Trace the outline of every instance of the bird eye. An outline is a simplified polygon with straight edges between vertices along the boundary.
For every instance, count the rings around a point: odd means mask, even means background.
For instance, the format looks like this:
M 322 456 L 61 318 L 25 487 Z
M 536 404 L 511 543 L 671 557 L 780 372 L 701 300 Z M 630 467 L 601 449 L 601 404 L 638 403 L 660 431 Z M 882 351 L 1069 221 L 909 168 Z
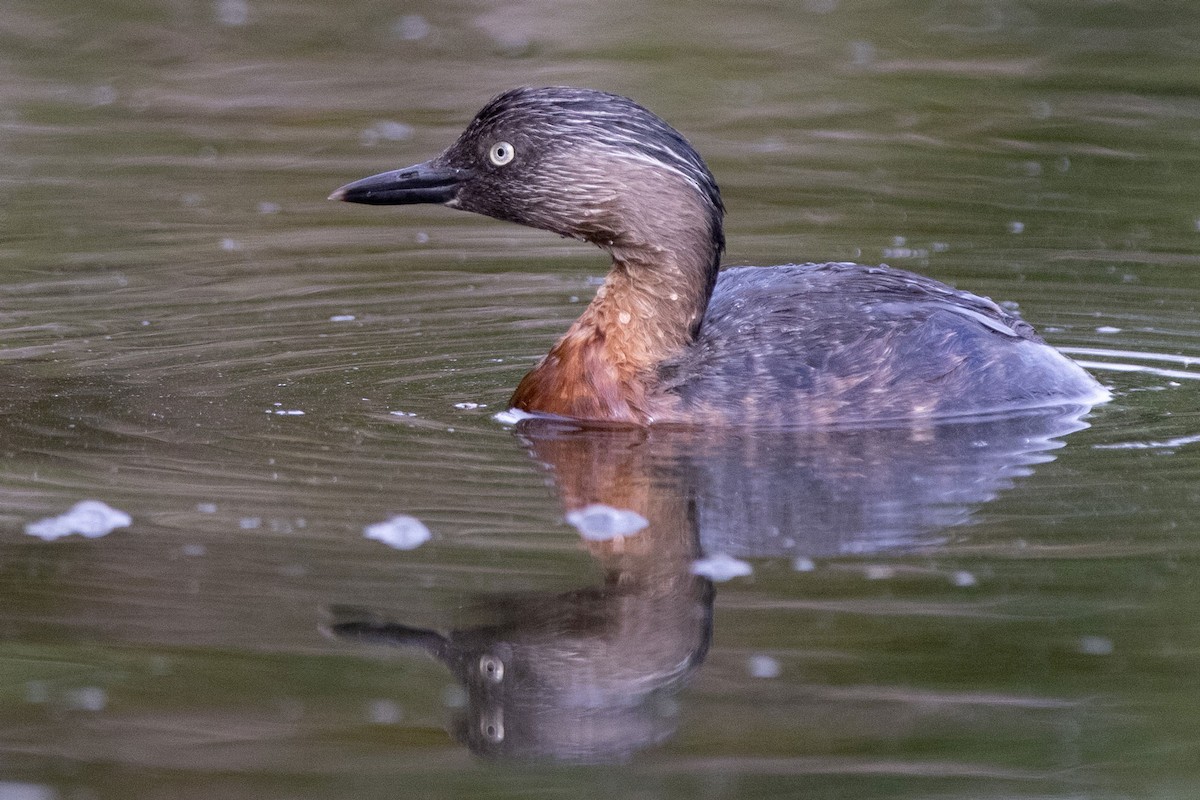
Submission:
M 494 683 L 498 683 L 503 679 L 504 671 L 504 665 L 501 660 L 490 655 L 485 654 L 480 658 L 479 667 L 481 673 L 485 678 Z
M 507 164 L 512 161 L 515 155 L 515 149 L 510 143 L 502 141 L 492 145 L 489 151 L 489 158 L 492 163 L 497 166 L 502 166 Z
M 497 709 L 493 715 L 486 716 L 480 720 L 480 728 L 486 739 L 495 744 L 504 741 L 505 733 L 502 717 L 502 709 Z

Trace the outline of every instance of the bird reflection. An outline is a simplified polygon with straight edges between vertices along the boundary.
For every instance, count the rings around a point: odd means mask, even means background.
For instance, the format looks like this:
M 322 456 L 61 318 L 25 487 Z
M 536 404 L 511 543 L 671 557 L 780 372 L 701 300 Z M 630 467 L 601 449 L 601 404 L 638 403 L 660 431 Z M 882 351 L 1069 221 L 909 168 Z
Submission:
M 521 435 L 537 458 L 550 466 L 568 509 L 600 502 L 636 511 L 651 523 L 633 536 L 584 543 L 604 574 L 602 584 L 560 594 L 539 593 L 486 598 L 489 623 L 443 634 L 342 611 L 330 630 L 337 636 L 422 648 L 445 664 L 468 692 L 467 712 L 456 726 L 456 735 L 475 752 L 490 756 L 535 758 L 579 762 L 623 760 L 639 750 L 668 738 L 676 727 L 677 707 L 674 697 L 705 656 L 711 636 L 712 584 L 689 569 L 700 553 L 693 505 L 684 481 L 670 479 L 655 463 L 658 453 L 642 430 L 587 431 L 555 426 L 548 429 L 530 428 Z
M 636 534 L 595 541 L 583 537 L 582 545 L 601 568 L 603 583 L 561 594 L 542 593 L 486 598 L 487 622 L 442 634 L 343 608 L 328 629 L 336 636 L 422 649 L 446 665 L 467 691 L 466 710 L 456 726 L 457 737 L 473 751 L 486 756 L 584 762 L 619 761 L 670 737 L 678 723 L 676 696 L 706 656 L 712 633 L 713 584 L 691 571 L 701 555 L 720 553 L 746 558 L 787 556 L 830 557 L 937 545 L 947 527 L 968 522 L 973 512 L 1051 456 L 1061 437 L 1083 427 L 1084 406 L 933 426 L 756 432 L 585 427 L 562 421 L 531 419 L 518 426 L 518 437 L 531 455 L 549 471 L 566 511 L 598 503 L 639 513 L 650 523 Z

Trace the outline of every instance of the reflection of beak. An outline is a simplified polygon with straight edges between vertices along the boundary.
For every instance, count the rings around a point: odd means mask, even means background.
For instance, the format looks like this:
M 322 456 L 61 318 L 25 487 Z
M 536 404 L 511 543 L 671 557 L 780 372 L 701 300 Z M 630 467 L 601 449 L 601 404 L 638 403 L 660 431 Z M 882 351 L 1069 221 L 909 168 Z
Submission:
M 379 205 L 433 203 L 444 204 L 455 198 L 459 186 L 470 175 L 469 171 L 444 166 L 435 159 L 420 164 L 367 177 L 340 187 L 331 194 L 328 199 L 367 204 Z
M 402 647 L 414 647 L 423 650 L 444 663 L 448 655 L 449 639 L 433 630 L 410 627 L 394 623 L 387 623 L 365 620 L 333 623 L 327 626 L 327 630 L 335 637 Z

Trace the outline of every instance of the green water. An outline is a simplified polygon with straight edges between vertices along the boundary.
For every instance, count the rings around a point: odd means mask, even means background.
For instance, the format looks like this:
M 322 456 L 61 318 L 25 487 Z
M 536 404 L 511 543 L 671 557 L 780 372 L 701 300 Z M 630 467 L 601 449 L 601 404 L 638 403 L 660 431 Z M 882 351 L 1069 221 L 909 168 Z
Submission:
M 1189 3 L 920 2 L 662 3 L 93 2 L 12 0 L 0 9 L 0 704 L 0 799 L 178 798 L 1192 798 L 1200 794 L 1200 315 L 1200 12 Z M 339 184 L 436 154 L 491 95 L 513 85 L 564 83 L 624 92 L 656 111 L 690 137 L 717 175 L 728 207 L 728 264 L 850 259 L 910 268 L 1017 305 L 1050 340 L 1092 367 L 1116 396 L 1083 418 L 1067 413 L 920 430 L 767 437 L 741 433 L 638 437 L 513 429 L 494 420 L 518 380 L 579 311 L 607 266 L 598 251 L 544 234 L 438 208 L 367 209 L 323 200 Z M 652 524 L 623 551 L 582 540 L 562 515 L 578 499 L 642 509 Z M 133 519 L 107 536 L 40 541 L 25 526 L 97 498 Z M 418 516 L 433 539 L 408 551 L 365 538 L 363 528 L 398 514 Z M 695 558 L 717 552 L 745 561 L 754 572 L 713 586 L 689 572 Z

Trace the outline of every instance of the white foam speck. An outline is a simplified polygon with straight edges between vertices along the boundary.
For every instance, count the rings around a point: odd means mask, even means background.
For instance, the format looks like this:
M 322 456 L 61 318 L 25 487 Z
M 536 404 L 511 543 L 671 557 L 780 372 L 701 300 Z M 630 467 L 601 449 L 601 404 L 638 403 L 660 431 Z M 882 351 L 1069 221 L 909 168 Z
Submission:
M 951 581 L 954 586 L 965 588 L 976 586 L 978 582 L 976 577 L 973 573 L 963 570 L 954 572 L 951 577 Z
M 1009 232 L 1013 234 L 1020 234 L 1024 232 L 1025 228 L 1025 223 L 1018 221 L 1011 221 L 1008 225 Z
M 850 59 L 853 65 L 859 67 L 868 66 L 875 60 L 876 52 L 875 46 L 869 42 L 865 41 L 852 41 L 849 46 Z
M 1082 636 L 1079 641 L 1079 652 L 1087 655 L 1104 656 L 1111 655 L 1115 649 L 1112 640 L 1106 637 L 1100 636 Z
M 1127 442 L 1093 445 L 1093 449 L 1109 449 L 1113 450 L 1124 449 L 1172 449 L 1191 444 L 1200 443 L 1200 434 L 1177 437 L 1168 440 L 1154 441 Z
M 751 677 L 763 679 L 769 679 L 778 677 L 782 671 L 780 664 L 776 659 L 770 656 L 760 654 L 751 656 L 747 662 L 747 669 Z
M 403 708 L 393 701 L 385 699 L 377 699 L 370 703 L 367 710 L 368 718 L 373 725 L 395 725 L 403 719 L 404 713 Z
M 414 14 L 402 16 L 392 24 L 392 33 L 404 41 L 418 41 L 427 37 L 431 31 L 430 23 L 421 15 Z
M 214 503 L 207 502 L 197 503 L 196 512 L 208 514 L 216 513 L 219 507 Z
M 342 314 L 340 315 L 334 315 L 329 318 L 329 321 L 334 322 L 346 322 L 355 321 L 356 316 L 351 314 Z
M 535 416 L 519 409 L 513 408 L 494 414 L 492 419 L 504 425 L 515 425 L 524 420 L 533 418 Z
M 252 530 L 260 528 L 262 524 L 262 519 L 258 517 L 247 517 L 239 520 L 239 528 L 246 530 Z
M 637 533 L 649 524 L 647 519 L 634 511 L 616 508 L 601 504 L 594 504 L 581 509 L 569 512 L 566 516 L 566 521 L 577 529 L 583 538 L 594 541 L 604 541 Z
M 230 238 L 223 238 L 220 244 L 222 250 L 229 252 L 237 251 L 241 249 L 242 245 L 237 240 Z
M 103 710 L 107 704 L 107 693 L 102 687 L 83 687 L 67 692 L 66 701 L 69 706 L 76 709 L 95 712 Z
M 744 577 L 753 573 L 753 567 L 748 563 L 723 553 L 719 553 L 693 562 L 691 569 L 692 573 L 709 579 L 716 582 L 724 582 L 739 577 Z
M 883 258 L 890 259 L 924 259 L 928 257 L 929 251 L 925 248 L 893 247 L 883 249 L 882 254 Z
M 375 126 L 383 138 L 392 141 L 400 141 L 408 139 L 412 137 L 414 130 L 412 126 L 401 122 L 393 121 L 380 121 Z
M 96 538 L 106 535 L 117 528 L 130 526 L 132 520 L 129 514 L 112 508 L 103 502 L 95 500 L 86 500 L 78 502 L 66 513 L 27 524 L 24 533 L 49 541 L 74 534 L 79 534 L 87 538 Z
M 0 800 L 58 800 L 60 794 L 52 787 L 40 784 L 12 781 L 0 781 Z
M 214 11 L 218 22 L 223 25 L 233 27 L 245 25 L 249 21 L 250 9 L 247 0 L 217 0 L 214 4 Z
M 373 146 L 381 141 L 401 141 L 411 138 L 414 129 L 409 124 L 393 121 L 380 121 L 360 133 L 360 143 L 364 146 Z
M 431 532 L 418 518 L 408 515 L 396 515 L 385 521 L 367 526 L 364 530 L 364 536 L 369 539 L 376 540 L 396 549 L 409 550 L 419 547 L 431 538 Z
M 280 408 L 278 409 L 268 410 L 268 413 L 272 413 L 281 416 L 302 416 L 306 414 L 303 410 L 295 409 L 284 409 Z
M 895 570 L 889 566 L 879 565 L 870 565 L 865 568 L 864 575 L 869 580 L 884 580 L 892 578 L 895 574 Z
M 1100 326 L 1095 328 L 1095 332 L 1103 334 L 1111 334 L 1120 333 L 1122 329 L 1118 327 L 1110 326 Z
M 105 106 L 113 104 L 119 97 L 118 91 L 112 85 L 101 85 L 93 88 L 89 93 L 89 98 L 92 104 L 96 106 Z
M 472 402 L 461 402 L 454 404 L 454 408 L 462 410 L 472 410 L 481 408 L 485 408 L 488 404 L 484 404 Z
M 810 559 L 806 557 L 797 557 L 793 562 L 793 569 L 798 572 L 809 572 L 815 570 L 815 563 Z
M 200 557 L 206 555 L 206 547 L 202 544 L 185 544 L 180 548 L 183 555 L 191 557 Z
M 389 412 L 390 415 L 401 417 L 415 417 L 418 415 L 414 412 L 407 412 L 398 410 L 394 410 Z
M 279 213 L 282 210 L 280 205 L 276 203 L 267 201 L 263 201 L 258 204 L 257 209 L 258 213 L 266 215 Z

